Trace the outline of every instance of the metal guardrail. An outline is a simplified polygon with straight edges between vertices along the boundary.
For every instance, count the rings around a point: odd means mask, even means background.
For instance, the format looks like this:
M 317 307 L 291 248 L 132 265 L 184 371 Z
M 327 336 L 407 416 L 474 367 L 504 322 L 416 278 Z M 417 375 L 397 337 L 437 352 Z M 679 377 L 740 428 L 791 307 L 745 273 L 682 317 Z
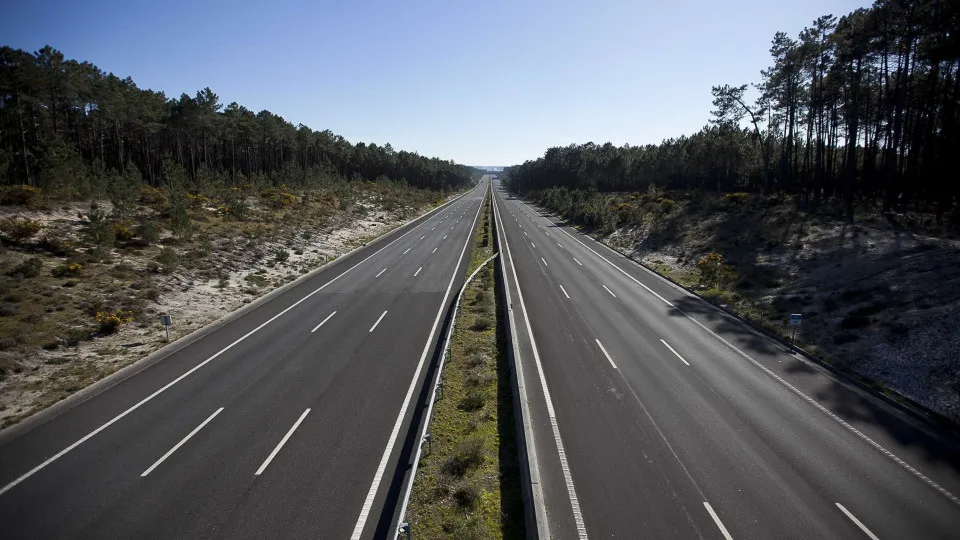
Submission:
M 479 272 L 483 268 L 498 256 L 499 251 L 481 263 L 465 281 L 457 296 L 451 321 L 447 331 L 434 385 L 428 404 L 424 426 L 419 438 L 420 442 L 417 449 L 410 478 L 404 491 L 404 495 L 399 516 L 399 524 L 394 539 L 399 538 L 400 534 L 404 534 L 408 538 L 413 538 L 409 523 L 403 521 L 411 494 L 424 444 L 429 444 L 432 452 L 432 439 L 429 430 L 434 404 L 437 399 L 438 390 L 443 395 L 442 373 L 445 362 L 449 354 L 452 337 L 455 328 L 460 306 L 464 292 L 471 281 Z

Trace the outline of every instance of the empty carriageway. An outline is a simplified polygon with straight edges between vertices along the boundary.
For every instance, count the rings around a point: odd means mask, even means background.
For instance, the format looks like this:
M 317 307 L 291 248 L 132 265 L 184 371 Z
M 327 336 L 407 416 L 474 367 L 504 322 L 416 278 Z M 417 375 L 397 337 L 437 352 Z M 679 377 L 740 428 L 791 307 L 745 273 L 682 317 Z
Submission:
M 441 320 L 463 278 L 469 244 L 487 185 L 481 184 L 465 195 L 174 349 L 163 359 L 109 385 L 82 402 L 0 440 L 0 516 L 4 538 L 49 537 L 200 537 L 231 538 L 298 537 L 370 538 L 389 525 L 394 509 L 388 496 L 419 391 L 438 337 Z
M 558 525 L 550 531 L 562 537 L 849 538 L 950 538 L 960 525 L 956 447 L 950 438 L 931 435 L 931 427 L 799 358 L 775 342 L 739 329 L 697 300 L 567 226 L 508 195 L 497 192 L 497 210 L 523 304 L 521 317 L 527 317 L 548 392 L 559 444 L 547 418 L 535 418 L 545 500 Z M 562 444 L 565 471 L 546 457 Z M 526 380 L 539 381 L 535 368 Z

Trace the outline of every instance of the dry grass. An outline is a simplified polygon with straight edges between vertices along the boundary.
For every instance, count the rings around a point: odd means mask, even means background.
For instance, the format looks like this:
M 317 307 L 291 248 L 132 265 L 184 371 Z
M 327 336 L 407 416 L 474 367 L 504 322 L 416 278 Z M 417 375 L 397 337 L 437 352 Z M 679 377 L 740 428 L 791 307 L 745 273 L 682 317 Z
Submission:
M 0 424 L 4 428 L 146 355 L 165 344 L 157 319 L 161 312 L 175 313 L 172 339 L 187 334 L 349 249 L 354 238 L 381 236 L 406 219 L 440 202 L 438 193 L 394 190 L 389 194 L 393 211 L 380 210 L 381 192 L 376 184 L 359 183 L 351 188 L 349 212 L 319 194 L 290 208 L 272 209 L 251 198 L 245 217 L 238 220 L 211 207 L 190 210 L 189 234 L 172 235 L 170 221 L 150 204 L 140 204 L 123 223 L 111 217 L 112 207 L 107 200 L 95 205 L 50 201 L 45 210 L 12 205 L 0 207 L 0 220 L 27 220 L 40 223 L 41 229 L 26 239 L 4 240 L 0 245 Z M 130 311 L 132 319 L 107 336 L 96 317 Z M 281 248 L 288 256 L 275 257 Z
M 804 321 L 797 338 L 805 349 L 823 360 L 846 367 L 955 420 L 960 420 L 960 372 L 957 368 L 955 348 L 960 341 L 960 327 L 942 323 L 960 318 L 960 265 L 960 243 L 955 232 L 937 224 L 932 213 L 883 214 L 868 204 L 858 206 L 854 226 L 845 222 L 841 206 L 826 202 L 818 208 L 803 207 L 792 196 L 724 196 L 676 192 L 667 195 L 676 202 L 669 212 L 655 216 L 649 202 L 630 194 L 599 194 L 615 206 L 631 204 L 636 213 L 610 231 L 593 230 L 602 234 L 603 241 L 717 304 L 723 305 L 752 322 L 782 336 L 790 333 L 787 322 L 790 313 L 804 313 Z M 717 283 L 703 279 L 696 266 L 697 261 L 712 251 L 721 254 L 730 269 Z
M 492 271 L 482 270 L 467 288 L 454 335 L 450 358 L 444 369 L 444 398 L 436 402 L 431 428 L 432 454 L 422 457 L 407 514 L 415 538 L 462 538 L 467 539 L 522 538 L 524 533 L 511 394 L 502 331 L 497 325 L 495 289 Z M 476 231 L 468 274 L 492 254 L 489 238 L 490 210 L 489 203 Z

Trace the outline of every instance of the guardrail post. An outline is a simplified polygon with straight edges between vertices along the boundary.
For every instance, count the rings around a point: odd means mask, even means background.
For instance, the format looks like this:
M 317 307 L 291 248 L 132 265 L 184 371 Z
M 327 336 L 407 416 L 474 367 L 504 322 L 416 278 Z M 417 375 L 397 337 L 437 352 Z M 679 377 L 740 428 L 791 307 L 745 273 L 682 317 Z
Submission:
M 408 522 L 404 522 L 399 525 L 398 530 L 397 536 L 405 538 L 408 540 L 412 540 L 412 534 L 410 526 Z
M 428 432 L 423 438 L 421 442 L 421 448 L 424 443 L 426 443 L 428 447 L 428 450 L 427 455 L 431 455 L 432 453 L 432 437 L 431 433 Z

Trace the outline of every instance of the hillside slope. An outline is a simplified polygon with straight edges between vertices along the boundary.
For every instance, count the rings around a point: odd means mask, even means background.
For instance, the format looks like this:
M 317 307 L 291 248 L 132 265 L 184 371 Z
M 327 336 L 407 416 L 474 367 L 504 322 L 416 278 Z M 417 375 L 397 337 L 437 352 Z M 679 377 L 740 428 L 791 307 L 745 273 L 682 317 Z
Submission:
M 249 186 L 232 195 L 229 204 L 215 195 L 189 194 L 190 206 L 179 225 L 171 214 L 168 192 L 144 186 L 139 197 L 125 201 L 95 200 L 92 204 L 39 198 L 26 205 L 1 204 L 23 188 L 0 189 L 0 428 L 11 425 L 166 345 L 159 314 L 172 314 L 171 341 L 200 328 L 442 202 L 450 193 L 410 188 L 397 182 L 330 182 L 314 189 L 289 190 L 285 187 L 257 190 Z
M 581 192 L 572 198 L 555 189 L 533 193 L 534 200 L 595 232 L 603 241 L 713 301 L 778 334 L 788 336 L 787 317 L 792 313 L 802 313 L 805 318 L 796 338 L 808 352 L 840 367 L 848 368 L 951 419 L 960 420 L 960 263 L 960 239 L 935 224 L 933 214 L 883 214 L 867 205 L 860 205 L 854 226 L 845 222 L 840 205 L 800 210 L 793 196 L 768 197 L 738 193 L 722 196 L 697 193 L 607 194 Z

